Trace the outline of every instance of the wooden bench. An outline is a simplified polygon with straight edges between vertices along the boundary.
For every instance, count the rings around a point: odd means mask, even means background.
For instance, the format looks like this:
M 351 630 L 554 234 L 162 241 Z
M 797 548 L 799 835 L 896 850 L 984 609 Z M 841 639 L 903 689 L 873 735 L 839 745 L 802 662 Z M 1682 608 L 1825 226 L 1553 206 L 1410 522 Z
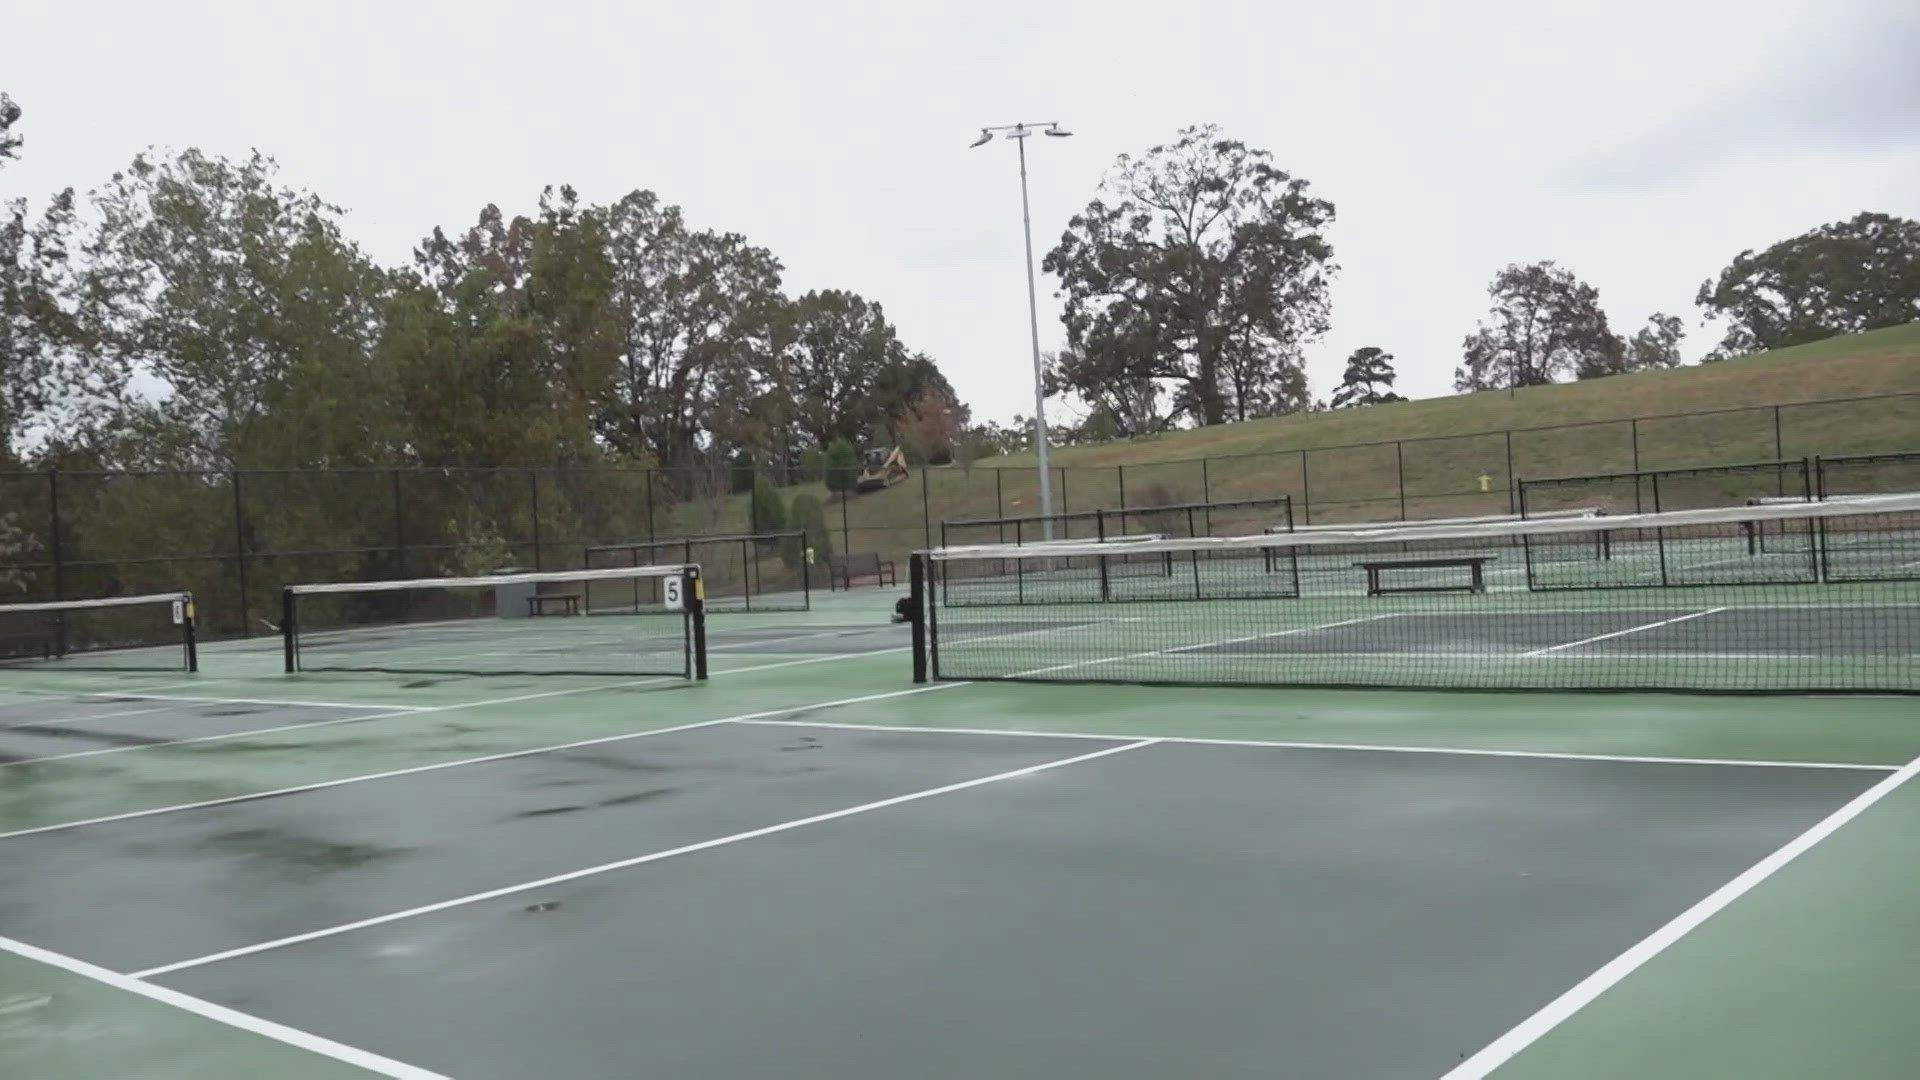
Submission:
M 1496 556 L 1446 556 L 1438 557 L 1367 561 L 1352 564 L 1366 571 L 1368 596 L 1396 593 L 1458 591 L 1464 590 L 1476 593 L 1485 593 L 1484 564 L 1495 560 Z M 1381 582 L 1382 571 L 1408 569 L 1430 569 L 1434 568 L 1467 568 L 1470 572 L 1469 582 L 1464 585 L 1414 585 L 1391 588 Z
M 851 590 L 855 577 L 872 577 L 876 585 L 898 585 L 894 562 L 881 559 L 878 553 L 830 554 L 828 561 L 830 591 L 841 585 Z
M 535 594 L 527 597 L 528 617 L 537 617 L 547 614 L 553 605 L 557 604 L 562 615 L 572 616 L 580 614 L 580 606 L 583 596 L 578 592 L 563 592 L 559 593 Z

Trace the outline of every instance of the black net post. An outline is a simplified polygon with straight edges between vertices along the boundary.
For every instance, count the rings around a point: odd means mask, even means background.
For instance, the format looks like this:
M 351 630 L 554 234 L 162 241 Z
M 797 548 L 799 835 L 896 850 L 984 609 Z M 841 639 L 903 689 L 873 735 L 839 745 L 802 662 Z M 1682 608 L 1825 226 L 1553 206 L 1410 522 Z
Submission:
M 296 641 L 296 595 L 291 588 L 282 588 L 281 629 L 283 641 L 284 671 L 289 674 L 296 673 L 298 669 Z
M 189 673 L 198 673 L 198 669 L 195 601 L 190 593 L 182 599 L 180 608 L 184 657 L 186 669 Z
M 926 623 L 925 614 L 929 600 L 926 587 L 926 569 L 927 557 L 925 553 L 917 552 L 909 556 L 910 594 L 909 601 L 909 616 L 912 650 L 913 681 L 916 685 L 928 682 Z
M 685 570 L 683 593 L 687 607 L 687 622 L 690 644 L 691 676 L 702 681 L 709 679 L 705 614 L 704 589 L 698 567 L 688 566 Z

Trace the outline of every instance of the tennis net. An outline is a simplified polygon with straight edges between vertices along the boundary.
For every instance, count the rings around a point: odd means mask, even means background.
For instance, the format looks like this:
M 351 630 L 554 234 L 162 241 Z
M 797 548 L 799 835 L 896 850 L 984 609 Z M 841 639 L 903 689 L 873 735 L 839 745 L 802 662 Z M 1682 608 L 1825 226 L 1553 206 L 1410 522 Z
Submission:
M 652 676 L 707 677 L 701 568 L 689 564 L 592 570 L 385 581 L 302 584 L 284 588 L 281 631 L 287 672 L 353 671 L 404 674 Z M 586 605 L 589 586 L 605 586 L 652 597 L 678 619 L 639 618 L 631 606 L 596 612 Z
M 193 598 L 188 592 L 0 605 L 0 666 L 55 670 L 198 671 Z
M 916 678 L 1282 686 L 1769 692 L 1920 692 L 1920 494 L 1820 503 L 1613 516 L 1154 541 L 1128 545 L 1127 557 L 1170 556 L 1177 579 L 1197 583 L 1171 599 L 1219 599 L 1219 604 L 1149 605 L 1102 597 L 1090 567 L 1112 556 L 1103 544 L 940 549 L 915 555 Z M 939 584 L 983 560 L 1020 564 L 1024 579 L 1055 581 L 1050 590 L 960 611 L 940 600 Z M 1749 546 L 1746 523 L 1758 521 L 1775 533 L 1803 536 L 1804 545 L 1778 553 Z M 1593 538 L 1604 521 L 1609 558 Z
M 697 565 L 701 568 L 707 613 L 768 612 L 798 612 L 810 610 L 811 554 L 803 531 L 690 537 L 653 541 L 631 541 L 591 545 L 583 551 L 586 569 Z M 636 579 L 632 581 L 589 581 L 584 588 L 588 611 L 661 612 L 658 580 Z

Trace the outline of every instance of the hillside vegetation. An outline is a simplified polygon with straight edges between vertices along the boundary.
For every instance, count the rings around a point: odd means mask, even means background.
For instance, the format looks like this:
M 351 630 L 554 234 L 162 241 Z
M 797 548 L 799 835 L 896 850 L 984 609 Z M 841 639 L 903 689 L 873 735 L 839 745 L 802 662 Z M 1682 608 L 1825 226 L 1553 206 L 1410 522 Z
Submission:
M 1279 417 L 1054 451 L 1055 511 L 1290 496 L 1297 522 L 1436 517 L 1506 511 L 1517 479 L 1920 449 L 1920 322 L 1712 364 L 1561 384 Z M 916 472 L 903 484 L 842 502 L 818 484 L 789 487 L 784 495 L 808 491 L 826 500 L 834 550 L 879 551 L 896 557 L 939 537 L 941 521 L 1039 513 L 1033 454 L 1018 454 Z M 745 530 L 749 525 L 744 497 L 682 508 L 674 526 L 687 533 Z

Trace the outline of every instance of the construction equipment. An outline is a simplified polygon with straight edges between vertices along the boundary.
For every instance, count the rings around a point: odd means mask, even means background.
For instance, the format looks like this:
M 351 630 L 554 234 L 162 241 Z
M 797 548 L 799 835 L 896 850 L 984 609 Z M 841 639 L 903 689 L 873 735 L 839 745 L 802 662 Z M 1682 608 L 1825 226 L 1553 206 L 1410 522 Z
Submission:
M 901 447 L 869 449 L 863 456 L 863 469 L 856 481 L 855 491 L 863 493 L 880 490 L 908 479 L 909 473 Z

